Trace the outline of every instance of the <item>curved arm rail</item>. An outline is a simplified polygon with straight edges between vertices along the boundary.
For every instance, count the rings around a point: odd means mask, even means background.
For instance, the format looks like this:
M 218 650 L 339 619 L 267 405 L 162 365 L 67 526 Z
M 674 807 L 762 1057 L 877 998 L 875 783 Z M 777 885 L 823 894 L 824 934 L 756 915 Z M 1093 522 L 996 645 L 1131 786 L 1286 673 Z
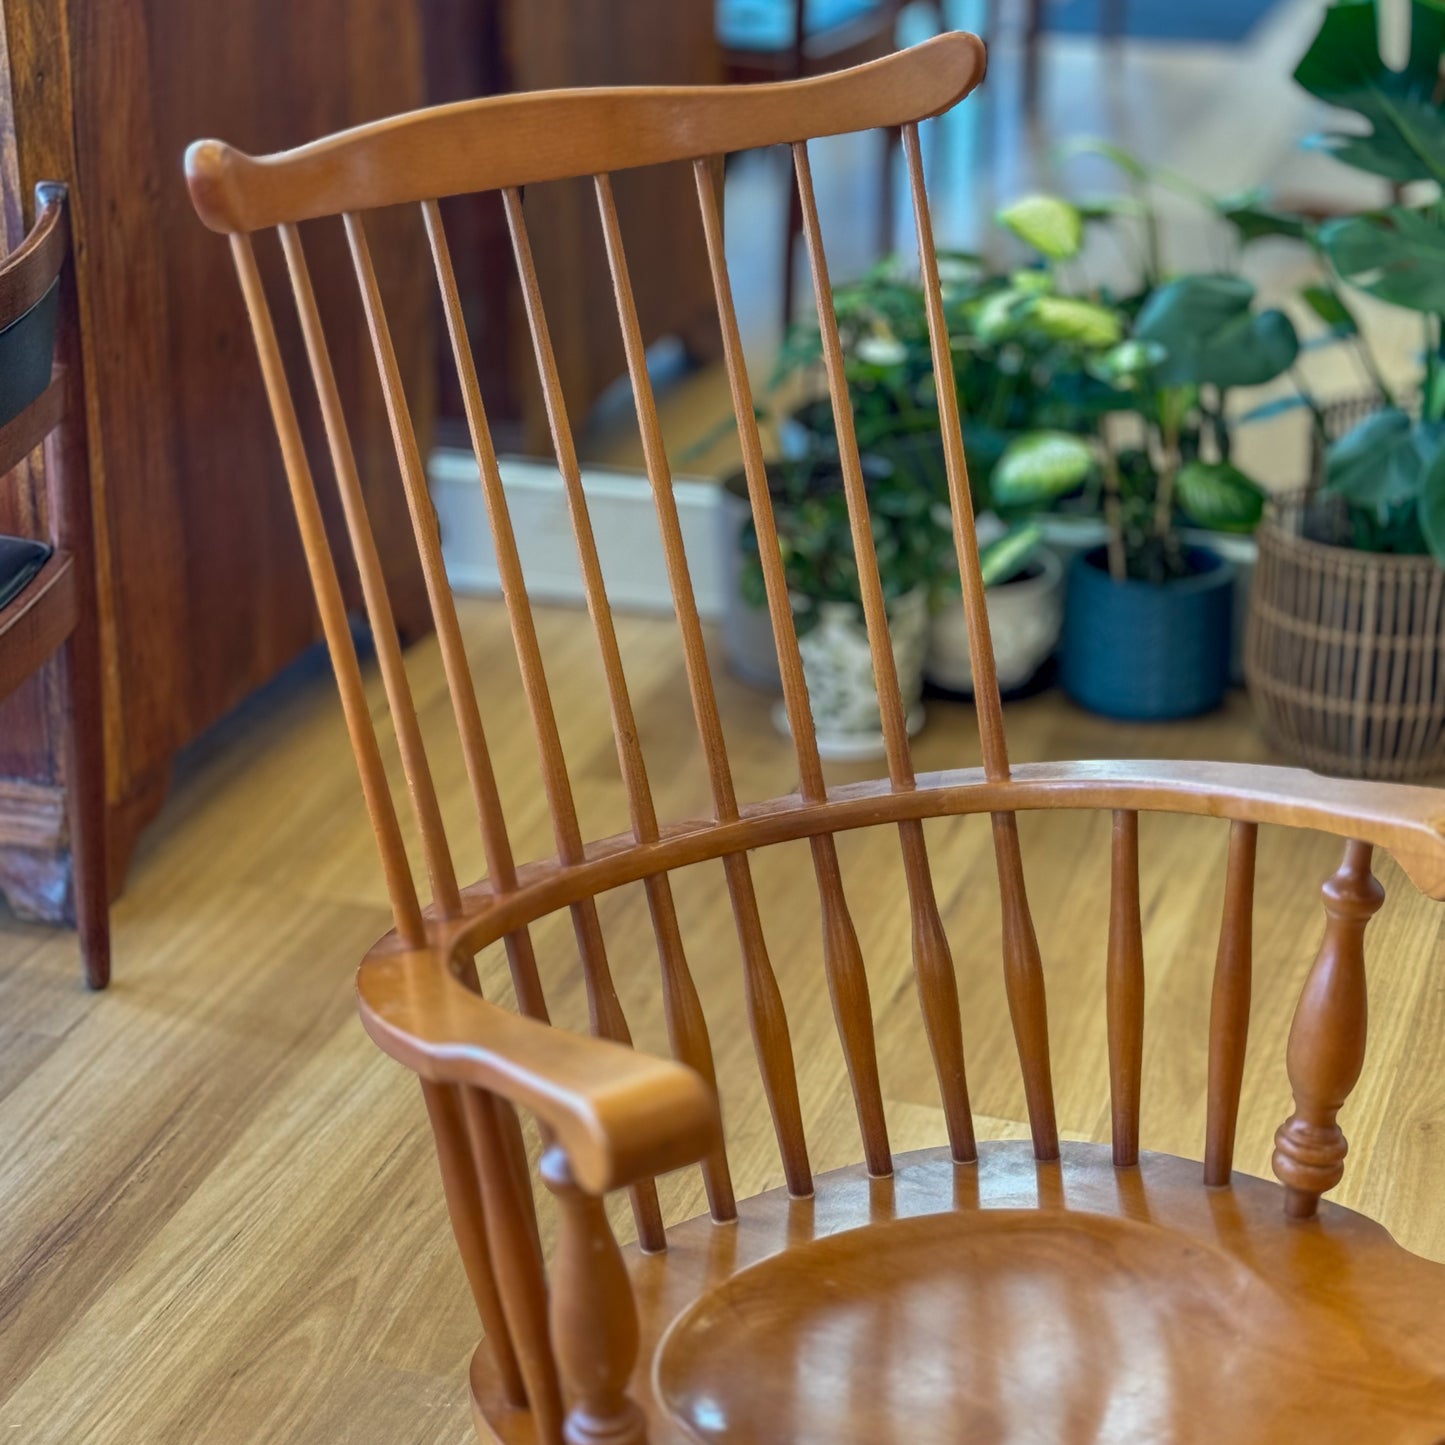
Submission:
M 580 1187 L 594 1195 L 695 1162 L 717 1146 L 720 1130 L 715 1096 L 696 1071 L 616 1044 L 567 1032 L 489 1004 L 461 982 L 449 965 L 532 920 L 578 900 L 676 867 L 801 837 L 922 817 L 1055 809 L 1157 811 L 1308 828 L 1378 846 L 1392 854 L 1415 885 L 1432 898 L 1445 899 L 1445 794 L 1437 789 L 1326 778 L 1293 768 L 1205 762 L 1131 761 L 1023 764 L 1007 782 L 987 782 L 979 768 L 921 775 L 914 789 L 894 791 L 885 780 L 833 788 L 822 804 L 790 796 L 747 807 L 736 821 L 685 824 L 644 845 L 624 834 L 591 846 L 581 864 L 533 863 L 518 870 L 516 890 L 496 895 L 485 882 L 466 891 L 467 916 L 433 924 L 433 947 L 405 951 L 390 937 L 375 948 L 357 977 L 361 1012 L 367 1031 L 383 1050 L 424 1077 L 483 1087 L 533 1112 L 554 1130 Z
M 714 858 L 820 834 L 928 817 L 1066 809 L 1122 810 L 1184 814 L 1308 829 L 1372 844 L 1391 855 L 1419 890 L 1445 902 L 1445 791 L 1429 787 L 1330 778 L 1291 767 L 1198 761 L 1130 760 L 1015 764 L 1010 779 L 990 783 L 979 767 L 918 775 L 915 788 L 894 790 L 886 779 L 833 787 L 823 802 L 810 802 L 794 794 L 743 807 L 735 821 L 695 821 L 666 828 L 658 841 L 642 844 L 626 833 L 589 845 L 584 862 L 566 867 L 553 860 L 518 868 L 516 890 L 497 896 L 485 882 L 467 890 L 468 915 L 451 926 L 447 942 L 473 953 L 504 934 L 578 900 L 648 876 Z
M 381 120 L 272 156 L 252 157 L 217 140 L 196 141 L 186 152 L 186 174 L 195 209 L 208 227 L 221 233 L 252 231 L 305 219 L 700 157 L 921 120 L 948 109 L 981 82 L 985 67 L 984 45 L 974 35 L 953 31 L 851 70 L 802 80 L 747 86 L 603 88 L 533 92 L 460 102 Z
M 430 949 L 375 954 L 364 964 L 358 982 L 362 1021 L 375 1043 L 423 1077 L 474 1085 L 528 1110 L 550 1127 L 567 1157 L 575 1184 L 594 1196 L 698 1161 L 718 1146 L 720 1125 L 715 1095 L 692 1069 L 607 1041 L 575 1034 L 489 1004 L 450 972 L 443 950 Z

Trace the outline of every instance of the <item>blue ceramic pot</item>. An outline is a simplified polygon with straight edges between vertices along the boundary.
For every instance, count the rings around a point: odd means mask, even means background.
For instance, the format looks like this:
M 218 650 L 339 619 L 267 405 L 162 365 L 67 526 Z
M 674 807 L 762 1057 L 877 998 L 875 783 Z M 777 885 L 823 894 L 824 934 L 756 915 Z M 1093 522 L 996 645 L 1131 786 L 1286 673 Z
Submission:
M 1163 584 L 1113 580 L 1108 573 L 1104 546 L 1074 556 L 1068 570 L 1061 661 L 1061 684 L 1072 699 L 1089 710 L 1110 717 L 1133 720 L 1166 720 L 1202 714 L 1221 704 L 1229 681 L 1234 569 L 1223 558 L 1205 548 L 1189 548 L 1190 576 Z

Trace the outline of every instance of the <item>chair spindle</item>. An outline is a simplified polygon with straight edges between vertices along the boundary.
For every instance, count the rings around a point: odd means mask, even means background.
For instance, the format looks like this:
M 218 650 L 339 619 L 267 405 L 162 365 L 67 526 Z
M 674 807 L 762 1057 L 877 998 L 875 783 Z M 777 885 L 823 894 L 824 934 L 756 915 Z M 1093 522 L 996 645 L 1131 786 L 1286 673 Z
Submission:
M 483 1198 L 488 1244 L 500 1291 L 502 1307 L 514 1346 L 538 1439 L 546 1445 L 562 1445 L 564 1438 L 562 1401 L 548 1325 L 548 1294 L 541 1253 L 528 1214 L 532 1204 L 529 1190 L 526 1206 L 519 1197 L 519 1184 L 499 1112 L 511 1106 L 480 1090 L 468 1087 L 462 1090 L 464 1113 Z
M 526 585 L 464 319 L 439 209 L 433 201 L 423 207 L 471 438 L 478 467 L 510 627 L 522 683 L 537 742 L 543 788 L 547 798 L 559 860 L 565 865 L 576 865 L 585 858 L 579 823 Z M 595 900 L 587 898 L 569 906 L 581 962 L 593 1033 L 628 1045 L 632 1040 L 611 974 Z M 654 1183 L 644 1180 L 630 1190 L 640 1241 L 649 1252 L 665 1248 L 665 1235 Z
M 615 741 L 634 837 L 640 842 L 655 842 L 659 835 L 656 813 L 592 527 L 519 192 L 510 188 L 503 192 L 504 206 L 556 458 L 563 481 L 589 611 L 602 660 Z M 666 874 L 652 874 L 644 884 L 662 969 L 664 1010 L 674 1054 L 716 1088 L 716 1075 L 710 1039 L 694 981 L 687 963 L 670 882 Z M 736 1209 L 726 1155 L 720 1147 L 701 1166 L 713 1218 L 723 1220 L 735 1217 Z
M 1113 814 L 1111 889 L 1107 976 L 1107 1023 L 1111 1097 L 1113 1162 L 1117 1168 L 1138 1165 L 1145 985 L 1140 907 L 1138 813 L 1121 809 Z
M 1224 1186 L 1230 1183 L 1248 1034 L 1252 983 L 1252 931 L 1258 825 L 1236 820 L 1231 826 L 1224 900 L 1211 1003 L 1208 1076 L 1208 1103 L 1204 1181 L 1209 1186 Z
M 1286 1190 L 1285 1212 L 1293 1219 L 1308 1219 L 1316 1214 L 1320 1196 L 1341 1181 L 1348 1144 L 1336 1118 L 1361 1074 L 1367 1033 L 1367 994 L 1363 944 L 1365 927 L 1384 902 L 1384 890 L 1371 871 L 1372 845 L 1352 840 L 1347 845 L 1344 860 L 1321 890 L 1328 922 L 1320 950 L 1307 978 L 1293 1019 L 1287 1053 L 1288 1072 L 1294 1098 L 1294 1111 L 1276 1133 L 1272 1166 Z
M 989 781 L 1007 781 L 1009 768 L 995 662 L 992 649 L 952 361 L 917 125 L 911 122 L 901 127 L 916 231 L 955 540 L 964 603 L 984 772 Z M 1059 1157 L 1050 1065 L 1045 987 L 1037 940 L 1028 904 L 1015 815 L 995 814 L 992 818 L 994 848 L 1001 893 L 1005 987 L 1022 1070 L 1035 1155 L 1042 1161 Z
M 774 638 L 778 653 L 786 708 L 799 766 L 801 795 L 809 801 L 824 802 L 826 792 L 771 502 L 761 442 L 726 262 L 719 202 L 711 160 L 701 157 L 693 165 L 733 407 L 738 428 Z M 856 931 L 847 906 L 835 841 L 829 833 L 809 839 L 823 922 L 824 962 L 836 1022 L 853 1091 L 869 1173 L 878 1176 L 890 1174 L 892 1164 L 883 1109 L 867 980 Z
M 595 188 L 642 444 L 682 643 L 685 669 L 717 819 L 730 822 L 740 815 L 679 519 L 617 212 L 608 175 L 595 177 Z M 764 940 L 747 854 L 733 854 L 725 860 L 726 880 L 744 962 L 744 981 L 750 1026 L 789 1189 L 796 1196 L 811 1194 L 812 1187 L 791 1042 L 784 1006 Z
M 356 564 L 387 699 L 420 833 L 434 898 L 443 916 L 455 916 L 460 910 L 460 896 L 432 775 L 429 767 L 384 576 L 359 477 L 354 454 L 299 232 L 295 225 L 283 224 L 277 228 L 289 273 L 348 534 Z
M 307 565 L 337 683 L 348 733 L 357 761 L 363 792 L 380 852 L 391 906 L 400 937 L 415 946 L 425 942 L 426 930 L 370 712 L 338 578 L 263 285 L 248 233 L 230 235 L 232 254 L 255 339 L 264 384 L 280 444 Z
M 449 1217 L 485 1334 L 509 1405 L 525 1409 L 527 1402 L 525 1387 L 497 1288 L 486 1232 L 486 1220 L 477 1171 L 456 1086 L 423 1079 L 422 1090 L 434 1137 Z
M 638 1319 L 629 1277 L 601 1200 L 584 1192 L 573 1183 L 566 1156 L 556 1147 L 544 1153 L 540 1172 L 560 1206 L 560 1224 L 551 1297 L 551 1333 L 559 1364 L 572 1401 L 563 1432 L 567 1445 L 645 1445 L 647 1433 L 642 1411 L 626 1392 L 639 1349 Z
M 891 786 L 896 791 L 912 790 L 915 778 L 887 611 L 881 583 L 843 355 L 806 143 L 798 142 L 792 147 L 805 241 L 810 264 L 864 618 L 871 656 Z M 947 937 L 938 909 L 921 820 L 909 820 L 898 825 L 910 906 L 913 958 L 925 1028 L 935 1063 L 953 1156 L 962 1163 L 976 1159 L 977 1152 L 968 1098 L 956 976 Z

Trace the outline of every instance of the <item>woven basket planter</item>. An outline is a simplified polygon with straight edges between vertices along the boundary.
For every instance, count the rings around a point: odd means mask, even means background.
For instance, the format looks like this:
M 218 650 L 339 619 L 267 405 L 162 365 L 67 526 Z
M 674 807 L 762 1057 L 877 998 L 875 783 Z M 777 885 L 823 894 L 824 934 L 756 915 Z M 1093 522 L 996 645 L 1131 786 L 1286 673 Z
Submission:
M 1322 772 L 1363 778 L 1401 780 L 1445 771 L 1445 573 L 1431 557 L 1374 554 L 1328 543 L 1343 522 L 1343 512 L 1313 489 L 1274 501 L 1257 535 L 1259 554 L 1246 646 L 1246 678 L 1262 729 L 1271 743 L 1305 765 Z M 1338 435 L 1368 412 L 1353 402 L 1331 411 L 1326 431 Z

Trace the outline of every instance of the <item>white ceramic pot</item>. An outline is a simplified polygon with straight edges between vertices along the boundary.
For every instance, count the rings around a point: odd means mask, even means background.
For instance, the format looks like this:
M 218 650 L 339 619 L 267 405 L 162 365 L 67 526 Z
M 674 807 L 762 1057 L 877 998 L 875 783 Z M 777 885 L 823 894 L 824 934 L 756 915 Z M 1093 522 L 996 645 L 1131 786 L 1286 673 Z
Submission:
M 820 755 L 833 759 L 860 759 L 882 756 L 885 750 L 868 640 L 860 608 L 847 603 L 830 602 L 819 605 L 819 620 L 798 638 Z M 920 589 L 894 601 L 889 608 L 890 634 L 909 735 L 916 733 L 925 719 L 921 702 L 923 659 L 927 644 L 929 615 L 925 593 Z M 780 731 L 789 732 L 785 707 L 781 702 L 775 705 L 773 718 Z
M 1035 557 L 1039 570 L 1033 575 L 988 589 L 985 594 L 1000 689 L 1006 692 L 1021 687 L 1031 679 L 1057 646 L 1063 619 L 1063 567 L 1057 555 L 1044 548 Z M 931 683 L 951 691 L 969 693 L 973 688 L 965 611 L 961 597 L 954 598 L 933 617 L 924 671 Z

